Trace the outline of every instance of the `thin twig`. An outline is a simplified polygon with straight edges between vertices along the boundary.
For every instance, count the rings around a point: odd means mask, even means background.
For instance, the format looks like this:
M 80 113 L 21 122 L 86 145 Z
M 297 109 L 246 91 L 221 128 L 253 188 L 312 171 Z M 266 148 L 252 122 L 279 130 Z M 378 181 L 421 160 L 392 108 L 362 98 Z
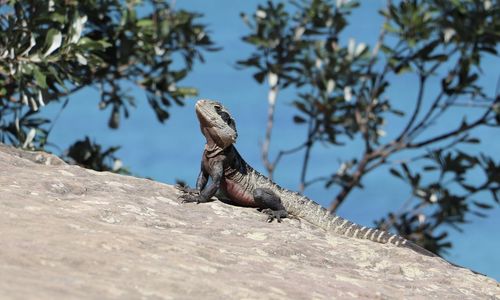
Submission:
M 488 108 L 492 105 L 487 104 L 483 104 L 465 103 L 454 103 L 449 106 L 459 107 L 476 108 Z
M 272 180 L 274 171 L 276 164 L 271 163 L 269 159 L 269 151 L 274 120 L 275 107 L 276 103 L 276 99 L 278 91 L 278 86 L 276 82 L 275 84 L 270 87 L 268 98 L 268 107 L 267 122 L 266 129 L 265 138 L 262 144 L 262 158 L 265 168 L 267 169 L 269 178 Z
M 339 193 L 331 204 L 328 210 L 332 213 L 336 211 L 343 202 L 354 187 L 358 185 L 362 177 L 366 174 L 365 169 L 369 161 L 372 159 L 370 154 L 365 153 L 356 170 L 352 176 L 352 179 L 347 186 L 346 184 Z
M 428 139 L 418 143 L 411 143 L 406 146 L 409 148 L 419 148 L 436 142 L 441 141 L 460 133 L 466 131 L 470 130 L 491 120 L 495 117 L 487 118 L 487 113 L 488 115 L 491 110 L 490 108 L 482 117 L 478 119 L 474 122 L 470 124 L 459 126 L 461 127 L 457 129 Z
M 307 134 L 307 139 L 305 143 L 305 150 L 303 162 L 301 172 L 301 174 L 299 186 L 299 190 L 302 194 L 304 192 L 306 185 L 306 178 L 309 160 L 310 160 L 310 153 L 314 144 L 314 142 L 313 138 L 316 133 L 318 129 L 318 123 L 314 121 L 316 120 L 313 118 L 309 118 Z M 315 115 L 315 112 L 313 112 L 313 115 Z
M 411 128 L 407 134 L 408 137 L 414 137 L 415 134 L 420 131 L 420 132 L 427 127 L 429 122 L 427 122 L 436 109 L 440 107 L 439 104 L 444 95 L 445 95 L 443 91 L 441 91 L 436 97 L 433 103 L 425 115 L 417 125 L 415 125 L 412 129 Z M 442 106 L 442 112 L 444 108 Z
M 325 181 L 329 179 L 329 177 L 323 176 L 319 176 L 321 177 L 317 177 L 310 180 L 306 182 L 305 181 L 305 186 L 306 188 L 311 185 L 316 183 L 319 182 Z
M 492 104 L 485 112 L 482 116 L 475 121 L 469 124 L 463 124 L 457 129 L 451 131 L 447 133 L 442 134 L 418 143 L 413 144 L 411 143 L 408 144 L 408 148 L 418 148 L 426 145 L 432 143 L 444 140 L 457 134 L 467 131 L 476 127 L 480 125 L 488 124 L 488 121 L 495 117 L 488 118 L 488 115 L 493 111 L 495 104 Z M 446 103 L 438 115 L 440 115 L 454 102 L 452 101 Z M 435 115 L 431 122 L 437 117 Z M 426 126 L 422 125 L 425 129 Z M 494 102 L 500 101 L 498 100 Z
M 306 146 L 306 143 L 304 143 L 300 145 L 291 149 L 287 150 L 281 150 L 276 157 L 275 161 L 272 163 L 275 167 L 278 164 L 282 157 L 282 156 L 294 153 L 302 149 Z
M 409 137 L 411 136 L 413 140 L 416 134 L 420 133 L 424 129 L 428 127 L 437 117 L 430 118 L 434 112 L 438 108 L 442 108 L 438 116 L 443 114 L 446 109 L 447 109 L 449 105 L 440 106 L 440 102 L 445 95 L 443 88 L 440 92 L 436 97 L 430 108 L 418 124 L 414 128 L 410 129 L 407 135 Z M 454 70 L 449 73 L 451 77 L 447 79 L 451 81 L 456 77 L 458 66 L 456 66 Z M 433 71 L 440 65 L 436 64 L 429 72 L 430 75 Z M 454 54 L 458 50 L 455 49 L 450 52 L 450 56 Z
M 413 125 L 420 111 L 422 105 L 424 93 L 425 88 L 426 78 L 424 75 L 420 75 L 419 80 L 419 88 L 415 108 L 411 117 L 409 121 L 403 130 L 400 134 L 396 139 L 397 141 L 402 140 Z
M 310 157 L 310 152 L 312 148 L 313 145 L 311 133 L 313 119 L 311 118 L 310 118 L 308 126 L 308 135 L 306 143 L 304 157 L 301 172 L 299 186 L 299 193 L 304 193 L 307 170 Z

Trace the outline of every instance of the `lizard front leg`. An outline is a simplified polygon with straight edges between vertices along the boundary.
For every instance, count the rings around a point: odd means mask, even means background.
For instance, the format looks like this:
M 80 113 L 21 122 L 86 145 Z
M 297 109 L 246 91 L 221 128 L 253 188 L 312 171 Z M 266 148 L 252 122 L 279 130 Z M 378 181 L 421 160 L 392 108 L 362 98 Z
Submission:
M 187 186 L 176 185 L 176 188 L 180 191 L 184 193 L 193 194 L 199 194 L 201 190 L 205 187 L 208 181 L 208 173 L 204 171 L 202 166 L 202 168 L 196 182 L 196 188 L 191 188 Z
M 266 188 L 256 188 L 253 192 L 253 196 L 254 200 L 259 207 L 260 211 L 268 215 L 267 222 L 272 222 L 275 218 L 279 222 L 281 222 L 281 219 L 288 217 L 288 213 L 283 205 L 279 196 L 271 190 Z
M 220 186 L 223 175 L 223 165 L 222 161 L 215 163 L 209 173 L 212 180 L 211 184 L 207 186 L 208 179 L 208 175 L 202 171 L 199 176 L 197 183 L 197 189 L 193 192 L 189 192 L 184 194 L 180 196 L 183 202 L 190 202 L 201 203 L 209 201 L 216 193 Z

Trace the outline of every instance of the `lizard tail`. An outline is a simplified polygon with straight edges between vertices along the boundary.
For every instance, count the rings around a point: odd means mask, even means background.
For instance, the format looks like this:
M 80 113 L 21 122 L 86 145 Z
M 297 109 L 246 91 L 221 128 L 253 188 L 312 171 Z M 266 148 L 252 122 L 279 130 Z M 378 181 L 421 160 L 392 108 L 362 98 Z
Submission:
M 359 225 L 341 217 L 330 214 L 331 213 L 322 207 L 318 210 L 322 211 L 318 215 L 323 216 L 318 219 L 319 226 L 328 230 L 326 231 L 331 231 L 349 237 L 361 239 L 365 239 L 376 242 L 385 244 L 388 243 L 401 247 L 405 247 L 423 255 L 435 257 L 437 255 L 402 237 L 401 236 L 377 229 L 372 228 Z
M 333 216 L 331 222 L 335 223 L 335 221 L 339 225 L 334 231 L 345 236 L 350 237 L 361 239 L 365 239 L 376 242 L 385 244 L 388 243 L 393 244 L 400 247 L 404 247 L 412 250 L 418 253 L 432 257 L 437 255 L 420 246 L 398 235 L 394 234 L 388 232 L 359 225 L 347 220 L 341 218 L 337 216 Z M 342 221 L 338 221 L 338 219 L 342 219 Z

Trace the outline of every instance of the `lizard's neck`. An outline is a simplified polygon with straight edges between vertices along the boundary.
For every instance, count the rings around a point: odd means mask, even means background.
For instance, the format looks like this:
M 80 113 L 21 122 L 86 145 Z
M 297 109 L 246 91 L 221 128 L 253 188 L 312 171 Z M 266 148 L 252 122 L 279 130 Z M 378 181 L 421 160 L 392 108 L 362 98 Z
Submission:
M 208 141 L 205 145 L 205 151 L 208 157 L 210 158 L 214 157 L 218 155 L 225 150 L 214 143 L 208 143 Z
M 210 158 L 214 157 L 218 155 L 225 150 L 217 144 L 207 131 L 203 130 L 202 131 L 206 139 L 205 150 L 206 153 L 209 158 Z

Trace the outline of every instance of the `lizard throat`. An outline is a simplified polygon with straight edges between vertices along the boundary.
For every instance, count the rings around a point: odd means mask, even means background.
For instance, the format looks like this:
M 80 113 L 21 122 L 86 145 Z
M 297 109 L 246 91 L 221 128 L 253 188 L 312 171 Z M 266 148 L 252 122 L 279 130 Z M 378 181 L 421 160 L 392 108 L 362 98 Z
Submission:
M 212 158 L 220 154 L 220 153 L 225 150 L 217 145 L 217 144 L 214 143 L 208 144 L 209 143 L 205 144 L 205 148 L 206 154 L 208 158 Z

